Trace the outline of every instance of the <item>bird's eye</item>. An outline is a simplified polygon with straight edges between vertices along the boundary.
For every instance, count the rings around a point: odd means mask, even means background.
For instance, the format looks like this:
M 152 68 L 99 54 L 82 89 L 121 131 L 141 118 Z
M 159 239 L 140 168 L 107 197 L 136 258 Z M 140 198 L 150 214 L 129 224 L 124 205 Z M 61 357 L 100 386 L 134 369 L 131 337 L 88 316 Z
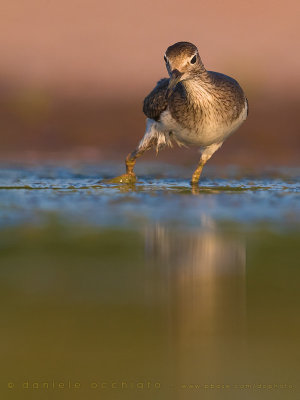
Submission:
M 194 64 L 195 63 L 197 58 L 196 55 L 195 56 L 194 55 L 190 61 L 191 64 Z
M 164 56 L 164 60 L 167 64 L 168 60 L 167 62 L 167 58 L 168 57 Z

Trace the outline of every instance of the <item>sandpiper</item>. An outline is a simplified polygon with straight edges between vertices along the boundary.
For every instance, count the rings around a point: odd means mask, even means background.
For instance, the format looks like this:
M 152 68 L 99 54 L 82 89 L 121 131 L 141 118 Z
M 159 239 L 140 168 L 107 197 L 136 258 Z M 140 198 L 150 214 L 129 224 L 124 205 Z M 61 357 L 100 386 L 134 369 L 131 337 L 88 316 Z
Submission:
M 146 130 L 144 136 L 135 150 L 126 157 L 126 173 L 113 181 L 132 183 L 136 181 L 136 176 L 133 169 L 137 158 L 141 156 L 145 151 L 155 147 L 157 151 L 166 146 L 172 146 L 173 142 L 181 146 L 198 146 L 201 155 L 199 163 L 192 177 L 191 184 L 197 186 L 204 165 L 221 146 L 226 138 L 232 134 L 246 120 L 248 113 L 248 101 L 242 89 L 235 79 L 220 73 L 206 70 L 199 55 L 197 47 L 193 44 L 188 42 L 179 42 L 167 48 L 164 58 L 169 77 L 159 80 L 155 87 L 144 100 L 143 111 L 147 118 L 146 123 Z

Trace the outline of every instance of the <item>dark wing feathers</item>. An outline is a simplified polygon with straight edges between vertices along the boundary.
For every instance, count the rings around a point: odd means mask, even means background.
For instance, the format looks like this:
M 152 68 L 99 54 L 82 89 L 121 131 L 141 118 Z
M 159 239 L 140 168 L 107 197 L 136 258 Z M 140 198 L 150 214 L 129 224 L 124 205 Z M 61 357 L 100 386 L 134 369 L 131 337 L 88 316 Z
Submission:
M 158 121 L 162 112 L 166 110 L 168 103 L 166 97 L 166 93 L 168 86 L 169 82 L 169 78 L 164 78 L 159 81 L 155 87 L 148 96 L 144 99 L 143 110 L 144 114 L 149 118 Z
M 222 99 L 222 106 L 225 118 L 234 120 L 239 117 L 245 108 L 245 103 L 247 100 L 244 93 L 242 89 L 236 80 L 226 75 L 216 72 L 208 71 L 214 90 L 213 96 L 217 99 Z

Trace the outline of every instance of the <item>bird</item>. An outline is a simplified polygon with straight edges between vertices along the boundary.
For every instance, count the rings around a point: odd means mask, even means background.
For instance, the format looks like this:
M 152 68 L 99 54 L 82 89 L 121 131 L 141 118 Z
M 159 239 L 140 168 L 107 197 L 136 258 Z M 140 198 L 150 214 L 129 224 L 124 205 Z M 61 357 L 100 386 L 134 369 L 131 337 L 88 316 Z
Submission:
M 126 157 L 126 173 L 116 178 L 114 182 L 127 183 L 135 183 L 137 179 L 134 170 L 136 160 L 149 149 L 155 148 L 157 152 L 166 146 L 172 147 L 174 142 L 178 145 L 187 147 L 194 146 L 200 150 L 200 159 L 191 179 L 191 185 L 198 187 L 200 176 L 204 165 L 221 146 L 226 139 L 241 126 L 248 116 L 248 101 L 242 88 L 236 80 L 222 73 L 206 70 L 201 58 L 197 47 L 192 43 L 182 41 L 168 47 L 164 55 L 164 60 L 169 77 L 160 79 L 152 91 L 144 98 L 143 111 L 146 117 L 146 127 L 144 135 L 135 150 Z

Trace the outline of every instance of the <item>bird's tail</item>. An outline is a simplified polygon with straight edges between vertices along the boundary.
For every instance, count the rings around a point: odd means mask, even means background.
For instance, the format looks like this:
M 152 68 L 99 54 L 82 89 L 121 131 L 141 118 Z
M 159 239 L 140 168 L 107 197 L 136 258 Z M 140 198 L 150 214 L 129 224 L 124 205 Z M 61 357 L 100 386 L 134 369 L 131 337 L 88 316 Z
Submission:
M 176 139 L 170 132 L 165 132 L 160 130 L 157 122 L 151 119 L 147 119 L 146 130 L 144 136 L 140 142 L 138 148 L 138 150 L 146 151 L 153 147 L 156 149 L 156 154 L 160 150 L 167 146 L 169 147 L 173 147 L 173 142 L 177 143 L 180 147 L 185 145 L 181 142 Z

